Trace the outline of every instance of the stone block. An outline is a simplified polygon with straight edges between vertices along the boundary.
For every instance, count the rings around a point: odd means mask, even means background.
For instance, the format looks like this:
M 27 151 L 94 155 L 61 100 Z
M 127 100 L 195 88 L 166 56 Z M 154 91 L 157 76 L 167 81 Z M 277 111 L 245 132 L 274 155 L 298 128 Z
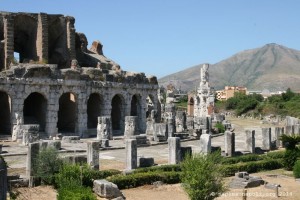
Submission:
M 262 128 L 262 150 L 266 150 L 267 151 L 271 150 L 271 128 Z
M 78 143 L 80 140 L 80 136 L 63 136 L 62 138 L 62 142 L 67 143 Z
M 126 139 L 125 142 L 126 159 L 126 170 L 130 170 L 138 168 L 137 167 L 137 141 L 134 139 Z
M 275 135 L 274 136 L 276 148 L 282 147 L 282 140 L 281 142 L 280 137 L 282 134 L 282 128 L 280 127 L 275 127 Z
M 188 116 L 187 115 L 186 124 L 188 130 L 193 130 L 194 128 L 194 117 L 190 116 Z
M 245 148 L 246 146 L 246 151 L 249 151 L 251 153 L 255 153 L 255 130 L 245 130 L 246 137 L 246 141 Z
M 99 196 L 103 198 L 112 199 L 117 198 L 119 197 L 124 198 L 124 196 L 120 190 L 119 190 L 117 185 L 113 183 L 106 181 L 108 180 L 101 179 L 103 180 L 94 180 L 93 183 L 93 191 Z
M 293 135 L 294 134 L 294 130 L 293 127 L 294 129 L 293 125 L 289 125 L 285 127 L 285 134 L 288 135 Z
M 207 154 L 211 153 L 211 135 L 206 133 L 205 133 L 201 135 L 200 138 L 200 152 L 204 154 Z
M 100 146 L 99 142 L 94 141 L 92 142 L 88 142 L 87 145 L 87 162 L 88 164 L 92 169 L 99 170 L 99 144 Z
M 40 143 L 36 142 L 34 143 L 29 143 L 28 148 L 26 163 L 26 176 L 28 177 L 29 181 L 29 187 L 33 187 L 35 183 L 35 177 L 34 179 L 35 174 L 34 173 L 33 162 L 36 160 L 40 150 Z
M 126 116 L 125 119 L 125 126 L 124 137 L 126 138 L 130 138 L 131 136 L 138 135 L 138 117 L 136 116 Z
M 225 155 L 229 157 L 230 157 L 234 156 L 235 152 L 235 133 L 234 133 L 230 131 L 225 131 Z
M 137 142 L 138 147 L 140 145 L 148 145 L 149 143 L 149 141 L 146 135 L 142 134 L 144 135 L 140 135 L 132 136 L 128 139 L 135 139 Z
M 48 147 L 52 147 L 57 150 L 60 150 L 61 148 L 61 141 L 55 140 L 51 140 L 53 141 L 48 141 Z
M 175 121 L 173 118 L 168 118 L 167 121 L 167 128 L 168 134 L 166 134 L 167 138 L 166 139 L 169 137 L 174 137 L 174 133 L 176 132 Z
M 154 158 L 145 158 L 141 157 L 140 159 L 139 157 L 139 167 L 150 167 L 154 165 Z
M 104 148 L 109 147 L 109 140 L 107 139 L 101 139 L 100 142 L 101 147 Z
M 172 164 L 178 164 L 181 160 L 181 153 L 180 142 L 180 138 L 176 137 L 169 137 L 168 140 L 169 157 L 169 162 L 167 163 Z
M 107 139 L 112 139 L 112 129 L 111 116 L 100 116 L 102 117 L 98 117 L 97 132 L 97 138 L 98 140 Z
M 177 111 L 176 114 L 175 120 L 176 132 L 184 132 L 186 129 L 186 113 L 183 111 Z
M 163 137 L 165 141 L 166 140 L 168 136 L 168 128 L 167 124 L 163 123 L 155 123 L 154 126 L 154 140 L 157 141 L 160 139 L 158 138 L 163 139 Z

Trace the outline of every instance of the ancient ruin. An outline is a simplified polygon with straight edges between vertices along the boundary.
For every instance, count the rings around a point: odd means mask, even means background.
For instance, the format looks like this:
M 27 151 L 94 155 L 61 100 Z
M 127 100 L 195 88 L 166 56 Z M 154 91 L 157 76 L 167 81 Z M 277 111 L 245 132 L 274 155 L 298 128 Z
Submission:
M 84 137 L 97 134 L 98 116 L 110 116 L 114 135 L 123 135 L 125 127 L 125 116 L 138 116 L 138 127 L 140 132 L 146 132 L 146 113 L 150 113 L 148 104 L 151 103 L 151 109 L 159 112 L 157 92 L 158 86 L 156 76 L 146 77 L 144 73 L 135 73 L 123 71 L 118 64 L 104 56 L 102 49 L 103 45 L 98 41 L 94 41 L 88 50 L 88 41 L 84 33 L 76 32 L 74 18 L 70 16 L 57 15 L 42 13 L 20 13 L 0 12 L 0 19 L 0 119 L 0 135 L 8 135 L 12 133 L 14 125 L 38 124 L 40 134 L 49 137 L 54 137 L 59 133 L 66 135 L 76 135 Z

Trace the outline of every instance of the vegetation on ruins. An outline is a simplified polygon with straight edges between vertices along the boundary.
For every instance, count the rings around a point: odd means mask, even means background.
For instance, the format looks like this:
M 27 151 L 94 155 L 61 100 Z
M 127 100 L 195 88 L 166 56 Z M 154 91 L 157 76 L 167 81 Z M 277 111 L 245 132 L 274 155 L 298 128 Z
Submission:
M 284 161 L 284 167 L 288 170 L 292 170 L 298 158 L 300 158 L 300 148 L 296 145 L 300 143 L 300 136 L 296 135 L 290 135 L 282 134 L 280 138 L 286 149 L 285 154 L 283 159 Z
M 297 160 L 293 168 L 293 173 L 295 178 L 300 178 L 300 160 Z
M 221 122 L 217 122 L 214 127 L 218 130 L 218 133 L 224 133 L 225 131 L 225 127 Z
M 226 189 L 223 180 L 223 175 L 220 169 L 222 165 L 215 164 L 220 162 L 221 159 L 220 152 L 210 154 L 206 155 L 198 154 L 188 157 L 182 162 L 182 181 L 184 189 L 192 200 L 205 199 L 209 200 L 214 199 L 222 194 Z

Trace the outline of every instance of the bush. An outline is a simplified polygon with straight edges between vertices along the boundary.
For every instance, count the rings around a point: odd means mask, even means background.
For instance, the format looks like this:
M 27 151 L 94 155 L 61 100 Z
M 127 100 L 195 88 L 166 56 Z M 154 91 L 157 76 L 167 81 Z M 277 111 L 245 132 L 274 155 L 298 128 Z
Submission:
M 225 128 L 223 124 L 221 122 L 217 122 L 215 126 L 215 129 L 216 127 L 218 129 L 218 133 L 224 133 L 225 132 Z
M 181 171 L 181 169 L 180 165 L 176 164 L 177 165 L 173 164 L 175 165 L 167 165 L 155 166 L 143 168 L 139 168 L 133 171 L 133 173 L 152 172 L 160 172 L 177 171 Z
M 161 181 L 165 183 L 170 184 L 179 183 L 180 181 L 180 174 L 179 172 L 171 171 L 167 172 L 157 171 L 153 171 L 151 172 L 135 173 L 127 175 L 118 175 L 112 176 L 107 178 L 108 181 L 115 183 L 118 187 L 120 189 L 130 188 L 150 184 L 157 181 Z
M 293 173 L 295 178 L 300 178 L 300 160 L 297 160 L 295 163 L 294 167 L 293 168 Z
M 223 177 L 221 173 L 219 162 L 220 162 L 220 155 L 215 153 L 211 154 L 205 155 L 198 154 L 193 156 L 187 157 L 182 163 L 182 176 L 181 176 L 184 189 L 192 200 L 198 200 L 202 199 L 211 200 L 215 198 L 225 191 L 225 187 L 223 181 Z
M 48 148 L 43 148 L 39 153 L 34 161 L 33 166 L 35 172 L 35 176 L 40 177 L 43 183 L 46 184 L 54 184 L 55 180 L 55 174 L 59 172 L 59 170 L 62 165 L 62 161 L 58 156 L 58 151 L 55 149 L 50 147 Z
M 284 168 L 287 170 L 292 170 L 299 156 L 299 150 L 295 149 L 293 150 L 287 149 L 285 153 L 285 155 L 283 159 L 284 163 Z
M 56 187 L 60 188 L 67 184 L 71 181 L 75 181 L 79 183 L 81 185 L 89 187 L 93 187 L 93 180 L 100 179 L 104 179 L 109 176 L 110 176 L 122 173 L 121 172 L 117 170 L 107 170 L 99 171 L 93 170 L 87 165 L 80 166 L 78 165 L 64 164 L 60 169 L 58 174 L 56 176 Z
M 90 188 L 81 186 L 80 182 L 78 182 L 78 180 L 70 178 L 68 183 L 59 188 L 58 191 L 57 200 L 95 200 L 97 199 Z

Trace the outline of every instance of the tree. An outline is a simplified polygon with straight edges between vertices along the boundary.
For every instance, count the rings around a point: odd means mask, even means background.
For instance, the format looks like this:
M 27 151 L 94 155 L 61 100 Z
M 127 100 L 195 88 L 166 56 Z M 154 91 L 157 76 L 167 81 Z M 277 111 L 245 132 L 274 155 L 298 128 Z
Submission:
M 284 145 L 286 149 L 286 151 L 283 159 L 284 161 L 284 165 L 287 170 L 292 170 L 295 164 L 295 163 L 300 155 L 300 151 L 298 147 L 296 146 L 300 141 L 300 136 L 291 135 L 282 134 L 284 135 L 281 135 L 280 139 Z
M 191 200 L 211 200 L 219 196 L 226 191 L 223 180 L 223 176 L 221 172 L 221 166 L 217 163 L 219 163 L 221 159 L 220 152 L 215 153 L 206 155 L 198 154 L 188 157 L 182 162 L 182 175 L 181 179 L 183 184 L 184 189 L 189 196 Z

